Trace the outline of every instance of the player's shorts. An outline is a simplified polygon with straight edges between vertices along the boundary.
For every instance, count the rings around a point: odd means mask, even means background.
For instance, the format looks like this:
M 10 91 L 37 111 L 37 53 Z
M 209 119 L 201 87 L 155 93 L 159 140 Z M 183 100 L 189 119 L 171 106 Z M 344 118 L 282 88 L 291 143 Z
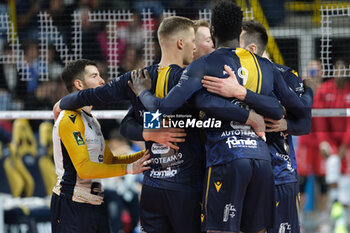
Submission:
M 326 183 L 329 184 L 336 183 L 339 181 L 341 173 L 341 161 L 338 155 L 330 155 L 326 160 Z
M 278 185 L 275 186 L 276 209 L 275 216 L 275 220 L 274 227 L 267 230 L 268 233 L 278 233 L 282 232 L 289 233 L 300 233 L 299 216 L 298 218 L 299 206 L 300 206 L 299 201 L 298 182 L 293 182 L 295 183 L 290 183 Z
M 342 175 L 338 183 L 338 201 L 343 204 L 346 205 L 350 205 L 350 176 L 348 175 Z
M 230 232 L 256 232 L 268 227 L 272 227 L 273 223 L 275 206 L 274 203 L 274 186 L 271 162 L 263 160 L 249 159 L 238 159 L 228 163 L 207 168 L 206 176 L 203 208 L 201 217 L 202 223 L 202 231 L 212 230 Z
M 201 193 L 184 190 L 185 191 L 177 191 L 155 188 L 147 185 L 143 185 L 141 195 L 140 207 L 141 227 L 141 232 L 150 233 L 200 233 L 200 209 Z
M 61 233 L 65 232 L 74 233 L 109 233 L 110 231 L 108 219 L 104 206 L 104 204 L 100 205 L 95 205 L 75 202 L 71 200 L 57 195 L 54 192 L 51 199 L 51 204 L 50 209 L 51 215 L 52 233 Z

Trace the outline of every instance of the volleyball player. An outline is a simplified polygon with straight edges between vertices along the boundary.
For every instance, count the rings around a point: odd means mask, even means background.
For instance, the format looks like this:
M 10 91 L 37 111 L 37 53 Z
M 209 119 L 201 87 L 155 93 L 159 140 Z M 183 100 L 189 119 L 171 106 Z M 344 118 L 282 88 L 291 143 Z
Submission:
M 285 66 L 275 64 L 278 68 L 289 87 L 296 93 L 307 100 L 307 106 L 309 113 L 307 117 L 303 118 L 296 118 L 292 116 L 287 108 L 286 118 L 276 121 L 271 119 L 267 119 L 268 132 L 267 137 L 267 142 L 271 153 L 275 187 L 276 209 L 275 222 L 274 227 L 268 229 L 268 232 L 282 232 L 289 230 L 292 232 L 300 232 L 300 228 L 298 219 L 299 201 L 298 196 L 297 167 L 294 150 L 292 142 L 291 134 L 295 135 L 306 134 L 310 132 L 311 128 L 311 109 L 313 97 L 311 89 L 308 89 L 304 96 L 304 89 L 302 80 L 298 76 L 296 72 Z M 268 40 L 268 36 L 263 25 L 257 21 L 251 20 L 243 23 L 242 28 L 242 32 L 240 38 L 240 46 L 252 52 L 262 56 L 267 53 L 265 52 Z M 204 86 L 214 93 L 219 94 L 233 96 L 230 88 L 229 80 L 218 79 L 209 77 L 205 77 Z M 284 133 L 290 134 L 286 137 Z M 212 82 L 217 82 L 217 86 Z
M 65 232 L 76 233 L 87 233 L 110 232 L 108 220 L 103 205 L 103 189 L 98 179 L 123 175 L 128 174 L 137 174 L 150 168 L 146 167 L 151 161 L 147 160 L 151 155 L 142 151 L 134 154 L 115 157 L 106 145 L 98 122 L 91 114 L 91 106 L 86 106 L 81 109 L 61 112 L 54 126 L 53 133 L 54 158 L 56 170 L 58 176 L 56 185 L 53 189 L 53 193 L 51 201 L 51 220 L 53 233 Z M 80 59 L 69 64 L 62 73 L 62 78 L 69 92 L 100 86 L 104 84 L 104 80 L 100 76 L 95 63 L 88 60 Z

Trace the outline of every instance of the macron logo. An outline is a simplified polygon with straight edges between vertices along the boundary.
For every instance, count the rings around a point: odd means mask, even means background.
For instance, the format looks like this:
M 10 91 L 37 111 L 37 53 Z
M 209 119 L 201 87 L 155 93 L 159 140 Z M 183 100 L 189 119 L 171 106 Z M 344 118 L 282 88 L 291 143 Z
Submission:
M 160 116 L 163 114 L 161 114 L 158 109 L 156 112 L 144 112 L 143 119 L 143 128 L 148 129 L 156 129 L 160 128 Z

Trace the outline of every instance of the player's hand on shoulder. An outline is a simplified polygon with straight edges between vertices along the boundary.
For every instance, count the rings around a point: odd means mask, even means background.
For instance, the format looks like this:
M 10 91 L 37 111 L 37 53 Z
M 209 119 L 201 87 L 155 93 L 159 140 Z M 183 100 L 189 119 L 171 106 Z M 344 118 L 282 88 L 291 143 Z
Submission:
M 60 106 L 60 101 L 62 100 L 60 100 L 54 105 L 53 109 L 53 113 L 54 121 L 56 121 L 59 115 L 62 110 L 59 106 Z
M 142 157 L 138 160 L 133 163 L 129 164 L 127 164 L 127 174 L 138 174 L 146 170 L 150 169 L 150 167 L 148 165 L 152 162 L 150 158 L 150 155 L 149 150 L 146 150 L 146 151 Z
M 229 66 L 225 65 L 224 68 L 226 72 L 230 75 L 226 78 L 219 78 L 211 76 L 204 76 L 203 80 L 202 81 L 203 87 L 207 89 L 209 92 L 220 95 L 224 97 L 229 97 L 227 98 L 234 97 L 243 100 L 245 100 L 244 99 L 246 95 L 246 89 L 241 85 L 239 83 L 234 72 Z
M 131 73 L 131 78 L 132 82 L 129 81 L 128 84 L 131 89 L 135 94 L 137 96 L 138 96 L 145 90 L 150 90 L 152 86 L 152 81 L 148 72 L 147 69 L 139 69 L 137 70 L 133 70 Z

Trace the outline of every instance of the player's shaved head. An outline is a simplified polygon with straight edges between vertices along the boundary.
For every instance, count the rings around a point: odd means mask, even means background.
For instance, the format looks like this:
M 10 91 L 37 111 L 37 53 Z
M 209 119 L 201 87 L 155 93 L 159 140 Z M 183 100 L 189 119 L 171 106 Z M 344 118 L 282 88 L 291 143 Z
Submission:
M 243 30 L 240 37 L 241 47 L 245 48 L 249 45 L 254 43 L 257 47 L 256 55 L 257 54 L 261 56 L 262 56 L 266 48 L 268 41 L 268 36 L 265 27 L 259 22 L 255 20 L 249 20 L 242 23 L 242 30 Z
M 165 18 L 161 23 L 158 29 L 158 36 L 160 44 L 161 44 L 165 41 L 172 38 L 172 37 L 177 35 L 188 31 L 192 28 L 194 28 L 194 22 L 191 20 L 187 18 L 179 16 L 172 16 Z

